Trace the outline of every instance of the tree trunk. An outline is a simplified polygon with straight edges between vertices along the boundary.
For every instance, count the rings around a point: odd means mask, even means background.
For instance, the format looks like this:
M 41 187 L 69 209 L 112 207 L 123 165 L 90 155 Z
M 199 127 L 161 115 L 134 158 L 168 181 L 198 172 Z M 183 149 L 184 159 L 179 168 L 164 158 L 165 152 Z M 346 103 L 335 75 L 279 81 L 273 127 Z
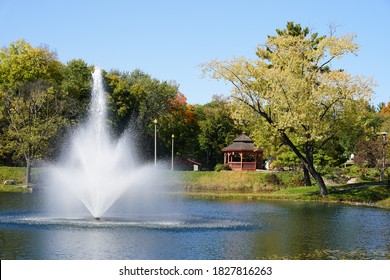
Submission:
M 328 194 L 328 190 L 324 181 L 320 173 L 317 172 L 314 167 L 313 163 L 308 163 L 308 169 L 310 173 L 316 181 L 317 185 L 318 185 L 320 190 L 320 194 L 324 196 Z
M 306 168 L 304 164 L 301 166 L 303 166 L 304 180 L 305 186 L 312 186 L 310 175 L 310 174 L 307 168 Z
M 29 186 L 31 182 L 31 161 L 28 157 L 26 160 L 26 185 Z
M 314 164 L 313 145 L 309 140 L 305 144 L 306 164 L 305 166 L 316 181 L 317 185 L 318 185 L 320 190 L 320 194 L 324 196 L 328 194 L 328 190 L 327 189 L 324 181 L 320 173 L 315 170 Z
M 318 173 L 315 169 L 313 161 L 313 152 L 312 148 L 310 144 L 305 145 L 305 157 L 301 152 L 294 144 L 291 140 L 286 133 L 282 132 L 281 134 L 286 144 L 288 145 L 301 161 L 304 166 L 315 180 L 320 190 L 320 194 L 324 196 L 328 194 L 328 191 L 324 181 L 320 173 Z
M 318 185 L 320 189 L 320 193 L 323 197 L 324 196 L 328 194 L 328 190 L 324 181 L 322 177 L 318 172 L 315 178 Z

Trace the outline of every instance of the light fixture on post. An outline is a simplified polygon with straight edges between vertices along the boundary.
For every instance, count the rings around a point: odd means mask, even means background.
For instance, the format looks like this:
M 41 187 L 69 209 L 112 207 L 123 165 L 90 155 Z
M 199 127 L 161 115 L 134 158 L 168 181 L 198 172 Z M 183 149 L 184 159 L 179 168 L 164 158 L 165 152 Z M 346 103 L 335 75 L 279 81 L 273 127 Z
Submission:
M 154 166 L 156 169 L 157 163 L 157 119 L 154 119 L 153 124 L 154 122 Z
M 171 166 L 171 170 L 174 170 L 174 139 L 175 137 L 173 133 L 172 135 L 172 157 Z

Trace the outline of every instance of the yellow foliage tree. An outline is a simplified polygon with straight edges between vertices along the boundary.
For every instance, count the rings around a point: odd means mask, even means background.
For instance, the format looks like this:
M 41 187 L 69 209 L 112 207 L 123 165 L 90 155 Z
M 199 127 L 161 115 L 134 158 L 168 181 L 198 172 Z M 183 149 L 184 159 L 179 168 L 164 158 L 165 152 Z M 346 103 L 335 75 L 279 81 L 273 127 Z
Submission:
M 64 119 L 61 114 L 62 108 L 61 93 L 58 87 L 62 78 L 61 71 L 63 66 L 57 59 L 56 54 L 45 48 L 35 48 L 23 40 L 10 43 L 10 47 L 0 49 L 0 115 L 3 119 L 0 127 L 1 139 L 6 138 L 5 145 L 0 146 L 0 153 L 6 151 L 13 151 L 13 156 L 17 159 L 24 158 L 26 165 L 26 184 L 30 184 L 31 166 L 33 160 L 41 158 L 49 148 L 50 141 L 64 121 Z
M 326 195 L 328 191 L 321 175 L 314 166 L 313 157 L 317 150 L 343 130 L 360 122 L 368 103 L 374 84 L 371 79 L 359 76 L 353 76 L 342 70 L 330 68 L 332 61 L 357 52 L 358 46 L 354 41 L 355 35 L 319 37 L 317 33 L 311 34 L 307 28 L 303 29 L 297 24 L 289 22 L 285 30 L 277 30 L 277 36 L 269 36 L 265 44 L 257 47 L 257 59 L 249 59 L 241 57 L 223 61 L 213 60 L 203 65 L 203 70 L 214 78 L 229 81 L 233 85 L 232 94 L 238 105 L 251 110 L 243 110 L 246 119 L 262 118 L 273 132 L 281 137 L 284 144 L 288 145 L 301 161 L 304 167 L 316 181 L 322 195 Z

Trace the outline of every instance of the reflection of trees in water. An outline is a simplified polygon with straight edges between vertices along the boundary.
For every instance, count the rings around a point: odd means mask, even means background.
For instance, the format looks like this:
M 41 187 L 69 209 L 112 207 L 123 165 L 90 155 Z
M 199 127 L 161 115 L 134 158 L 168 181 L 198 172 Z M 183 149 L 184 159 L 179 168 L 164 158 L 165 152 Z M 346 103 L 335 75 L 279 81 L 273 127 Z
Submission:
M 385 252 L 373 251 L 374 250 L 369 251 L 364 249 L 359 249 L 351 251 L 334 250 L 330 250 L 324 249 L 326 250 L 315 250 L 311 252 L 307 252 L 292 256 L 282 256 L 274 255 L 265 259 L 281 259 L 304 260 L 371 260 L 390 259 L 390 254 Z
M 24 255 L 25 253 L 24 249 L 29 247 L 30 242 L 36 244 L 40 244 L 37 235 L 22 231 L 23 232 L 16 230 L 12 230 L 8 233 L 4 232 L 0 232 L 0 260 L 6 260 L 27 259 Z M 34 259 L 33 257 L 28 259 Z
M 265 213 L 263 218 L 265 222 L 264 230 L 257 233 L 254 250 L 254 254 L 257 258 L 264 259 L 389 259 L 390 255 L 390 250 L 382 248 L 378 250 L 375 249 L 381 241 L 376 241 L 371 238 L 373 228 L 364 228 L 363 222 L 356 221 L 358 213 L 354 208 L 348 208 L 340 209 L 341 205 L 335 205 L 311 203 L 292 202 L 278 205 L 281 209 L 277 209 L 274 213 Z

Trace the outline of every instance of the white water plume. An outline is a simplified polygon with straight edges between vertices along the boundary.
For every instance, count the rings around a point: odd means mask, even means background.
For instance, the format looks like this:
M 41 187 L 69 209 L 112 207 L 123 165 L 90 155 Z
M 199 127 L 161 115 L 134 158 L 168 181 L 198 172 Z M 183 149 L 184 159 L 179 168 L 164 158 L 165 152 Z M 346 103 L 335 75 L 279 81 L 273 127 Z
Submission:
M 151 167 L 145 166 L 139 168 L 136 163 L 132 149 L 127 137 L 123 136 L 116 140 L 111 139 L 109 134 L 107 125 L 106 98 L 101 70 L 96 67 L 93 76 L 93 86 L 88 119 L 86 123 L 78 128 L 71 139 L 69 147 L 66 150 L 61 162 L 50 168 L 49 175 L 49 186 L 55 186 L 57 196 L 64 196 L 64 200 L 69 199 L 66 192 L 70 191 L 73 195 L 77 197 L 95 218 L 100 218 L 126 190 L 148 177 L 148 173 Z M 68 203 L 69 207 L 73 207 L 66 201 L 64 204 Z

